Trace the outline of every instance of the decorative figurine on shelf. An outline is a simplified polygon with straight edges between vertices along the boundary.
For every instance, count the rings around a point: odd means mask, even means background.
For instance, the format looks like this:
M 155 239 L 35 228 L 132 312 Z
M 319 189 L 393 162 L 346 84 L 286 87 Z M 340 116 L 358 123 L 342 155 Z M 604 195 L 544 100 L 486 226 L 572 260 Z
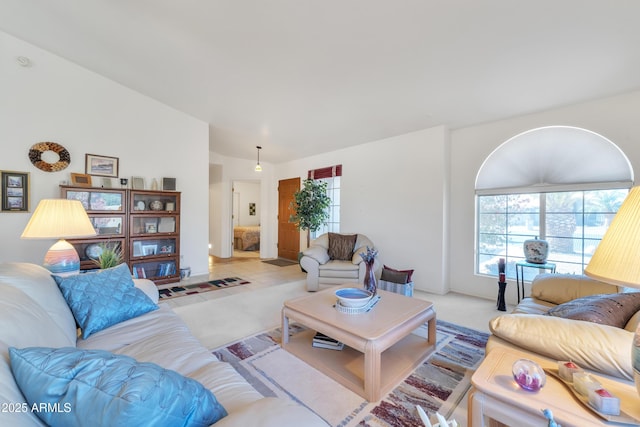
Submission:
M 499 287 L 497 305 L 497 309 L 500 311 L 506 311 L 505 293 L 506 289 L 506 282 L 505 267 L 506 267 L 504 258 L 500 258 L 498 263 L 499 275 L 499 279 L 498 283 Z
M 547 418 L 549 420 L 548 427 L 562 427 L 554 421 L 552 411 L 548 409 L 543 409 L 542 411 L 546 419 Z
M 373 248 L 369 248 L 367 245 L 366 249 L 366 253 L 362 252 L 359 254 L 365 263 L 366 267 L 363 284 L 365 289 L 369 291 L 374 295 L 377 293 L 377 283 L 375 275 L 374 268 L 375 259 L 378 253 L 378 251 Z

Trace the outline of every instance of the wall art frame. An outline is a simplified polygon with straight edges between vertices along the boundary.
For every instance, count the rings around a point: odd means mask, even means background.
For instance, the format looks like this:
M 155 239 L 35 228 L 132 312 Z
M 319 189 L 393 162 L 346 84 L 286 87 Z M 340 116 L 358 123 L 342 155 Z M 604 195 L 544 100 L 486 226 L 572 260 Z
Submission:
M 71 181 L 73 186 L 91 187 L 92 185 L 92 180 L 91 175 L 86 174 L 72 173 L 71 174 Z
M 1 191 L 2 197 L 1 210 L 4 212 L 30 212 L 30 172 L 6 171 L 0 171 Z
M 133 176 L 131 179 L 131 188 L 135 190 L 144 190 L 145 188 L 145 179 L 142 177 Z
M 85 173 L 89 175 L 117 178 L 119 175 L 119 158 L 115 157 L 92 154 L 85 154 Z
M 162 180 L 162 187 L 163 191 L 175 191 L 176 189 L 176 178 L 167 177 L 163 177 Z

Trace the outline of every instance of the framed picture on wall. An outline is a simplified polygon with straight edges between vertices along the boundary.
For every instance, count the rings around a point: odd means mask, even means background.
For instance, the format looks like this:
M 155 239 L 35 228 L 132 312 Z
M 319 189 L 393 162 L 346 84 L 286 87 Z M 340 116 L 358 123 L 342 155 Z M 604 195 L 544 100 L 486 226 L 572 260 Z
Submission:
M 165 191 L 175 191 L 176 189 L 176 178 L 172 178 L 164 177 L 162 179 L 162 189 Z
M 143 177 L 138 177 L 134 176 L 131 181 L 132 189 L 140 190 L 144 190 L 145 188 L 145 181 Z
M 2 190 L 2 212 L 29 212 L 30 206 L 30 197 L 29 193 L 30 189 L 29 184 L 29 172 L 0 171 L 0 175 Z
M 77 186 L 91 187 L 92 185 L 92 180 L 90 175 L 85 174 L 71 173 L 71 179 L 72 185 Z
M 85 173 L 89 175 L 93 175 L 107 177 L 118 177 L 119 159 L 115 157 L 113 157 L 91 154 L 86 154 L 85 159 Z
M 142 252 L 143 256 L 155 255 L 157 252 L 157 245 L 155 244 L 143 244 L 142 247 Z

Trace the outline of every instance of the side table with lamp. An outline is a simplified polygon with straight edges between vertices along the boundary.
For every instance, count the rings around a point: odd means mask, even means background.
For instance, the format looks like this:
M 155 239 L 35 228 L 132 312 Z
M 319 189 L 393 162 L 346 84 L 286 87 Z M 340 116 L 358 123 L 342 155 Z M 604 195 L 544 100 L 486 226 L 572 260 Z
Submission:
M 530 352 L 521 352 L 515 349 L 496 347 L 490 351 L 472 378 L 473 388 L 469 396 L 469 426 L 480 426 L 497 421 L 505 425 L 532 426 L 543 425 L 544 420 L 539 410 L 547 408 L 552 410 L 558 421 L 563 427 L 568 426 L 582 427 L 594 425 L 612 425 L 597 415 L 586 405 L 581 404 L 557 378 L 548 378 L 547 384 L 538 392 L 532 393 L 520 390 L 513 378 L 512 366 L 517 358 L 530 358 L 546 369 L 553 368 L 556 362 L 542 358 L 532 358 Z M 640 187 L 633 187 L 628 195 L 598 246 L 585 270 L 585 274 L 596 280 L 618 286 L 640 289 Z M 620 400 L 620 411 L 638 420 L 630 425 L 640 425 L 640 332 L 637 327 L 633 338 L 608 348 L 612 356 L 629 351 L 635 384 L 616 377 L 596 376 L 606 389 Z
M 518 386 L 513 377 L 513 365 L 518 360 L 531 359 L 545 369 L 555 369 L 557 364 L 549 360 L 532 358 L 530 353 L 520 351 L 516 349 L 497 348 L 488 353 L 485 359 L 472 376 L 472 388 L 469 393 L 468 402 L 468 427 L 498 426 L 539 427 L 547 424 L 543 409 L 551 410 L 557 422 L 563 427 L 600 427 L 612 425 L 600 417 L 587 406 L 579 402 L 561 381 L 548 375 L 545 386 L 536 392 L 525 390 Z M 633 386 L 628 383 L 612 377 L 598 376 L 603 385 L 622 400 L 621 409 L 637 420 L 640 416 L 640 408 L 637 404 L 637 397 Z

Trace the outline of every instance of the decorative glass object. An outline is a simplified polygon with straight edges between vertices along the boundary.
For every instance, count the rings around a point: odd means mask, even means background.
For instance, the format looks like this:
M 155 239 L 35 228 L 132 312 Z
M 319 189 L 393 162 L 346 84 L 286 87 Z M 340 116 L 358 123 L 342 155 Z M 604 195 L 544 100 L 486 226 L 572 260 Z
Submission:
M 375 265 L 375 259 L 377 256 L 378 252 L 375 248 L 371 248 L 367 246 L 366 248 L 366 252 L 359 253 L 360 257 L 362 258 L 365 263 L 366 268 L 363 283 L 365 289 L 371 292 L 374 296 L 377 292 L 377 282 L 374 269 Z
M 546 261 L 548 256 L 549 246 L 547 241 L 536 238 L 535 239 L 525 240 L 523 244 L 523 250 L 525 257 L 526 261 L 530 263 L 540 264 L 544 264 Z
M 369 261 L 363 261 L 366 263 L 366 267 L 364 279 L 364 288 L 368 291 L 375 295 L 377 292 L 377 280 L 375 276 L 374 267 L 374 261 L 373 259 Z
M 536 392 L 540 390 L 544 385 L 546 381 L 546 376 L 542 367 L 532 360 L 526 359 L 519 359 L 512 365 L 512 371 L 514 379 L 519 386 L 525 390 Z

